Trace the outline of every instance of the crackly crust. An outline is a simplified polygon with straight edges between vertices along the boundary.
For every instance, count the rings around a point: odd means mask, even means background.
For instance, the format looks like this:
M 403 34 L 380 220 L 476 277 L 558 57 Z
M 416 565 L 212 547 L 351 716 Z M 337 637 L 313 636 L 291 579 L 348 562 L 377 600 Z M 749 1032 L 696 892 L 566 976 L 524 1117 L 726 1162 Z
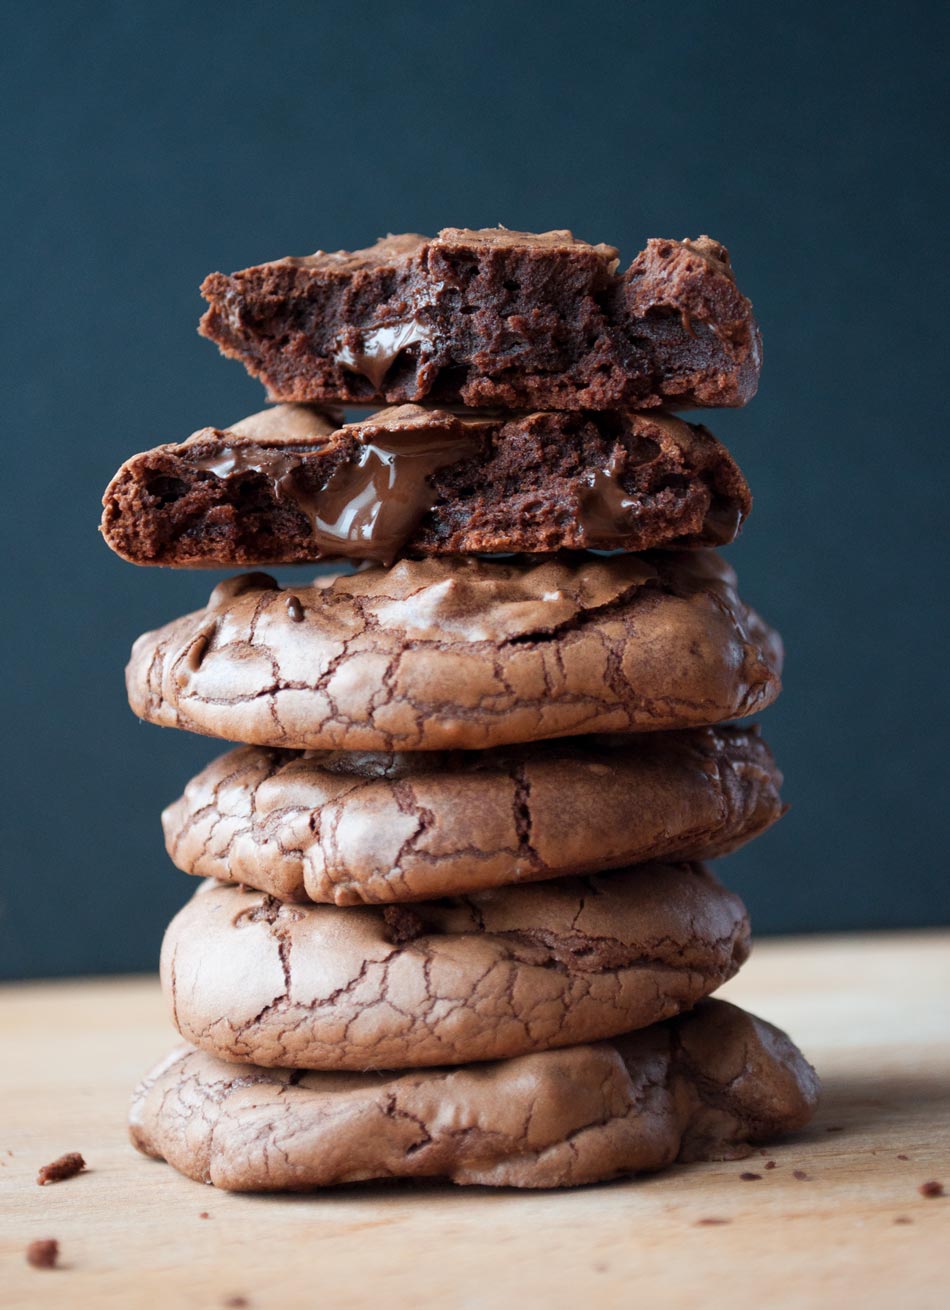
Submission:
M 446 229 L 435 239 L 412 235 L 386 238 L 367 250 L 281 259 L 231 274 L 211 273 L 201 288 L 209 306 L 199 330 L 266 384 L 272 399 L 360 404 L 412 401 L 528 409 L 597 409 L 743 405 L 755 393 L 761 364 L 761 338 L 750 304 L 737 288 L 726 248 L 708 237 L 679 241 L 653 238 L 621 276 L 614 248 L 575 240 L 569 232 L 542 234 Z
M 756 728 L 724 727 L 603 739 L 579 738 L 483 752 L 374 754 L 287 751 L 245 746 L 217 758 L 194 779 L 162 816 L 168 854 L 179 868 L 193 875 L 243 883 L 287 901 L 331 902 L 341 906 L 404 901 L 468 893 L 494 886 L 597 871 L 655 859 L 698 860 L 728 853 L 765 829 L 781 815 L 780 772 Z
M 393 920 L 395 907 L 292 905 L 237 886 L 205 883 L 169 925 L 162 948 L 161 979 L 177 1029 L 185 1039 L 220 1058 L 263 1065 L 328 1069 L 398 1068 L 494 1059 L 601 1038 L 654 1023 L 694 1004 L 733 975 L 749 953 L 749 927 L 744 905 L 703 866 L 650 864 L 605 875 L 512 886 L 452 899 L 416 903 Z
M 444 1177 L 456 1183 L 534 1188 L 578 1185 L 663 1167 L 673 1162 L 739 1158 L 757 1145 L 804 1126 L 814 1113 L 819 1089 L 815 1072 L 783 1032 L 727 1003 L 713 1000 L 665 1023 L 609 1041 L 528 1055 L 487 1065 L 392 1074 L 346 1075 L 232 1066 L 187 1047 L 168 1056 L 135 1090 L 130 1117 L 131 1139 L 140 1152 L 166 1160 L 187 1176 L 228 1190 L 297 1191 L 374 1179 Z
M 475 748 L 595 732 L 653 731 L 705 725 L 755 713 L 778 696 L 782 655 L 780 638 L 736 595 L 734 573 L 713 551 L 495 562 L 469 558 L 402 561 L 391 569 L 373 568 L 320 585 L 282 590 L 267 575 L 244 575 L 217 587 L 206 607 L 136 641 L 126 673 L 132 710 L 152 722 L 253 744 L 299 749 L 400 750 Z
M 284 405 L 247 419 L 229 429 L 203 428 L 181 444 L 166 444 L 130 457 L 112 479 L 103 497 L 102 533 L 109 547 L 133 563 L 177 567 L 240 567 L 313 561 L 331 555 L 392 560 L 402 555 L 531 552 L 594 548 L 640 551 L 657 547 L 721 546 L 733 540 L 752 505 L 748 486 L 730 455 L 705 428 L 665 415 L 556 413 L 461 415 L 409 404 L 340 427 L 311 407 Z M 419 443 L 412 458 L 389 460 L 398 482 L 396 498 L 410 506 L 387 531 L 380 526 L 393 499 L 392 484 L 378 497 L 383 510 L 367 540 L 358 535 L 333 543 L 316 525 L 317 518 L 339 514 L 341 482 L 362 503 L 369 478 L 358 469 L 372 443 L 405 442 L 409 437 Z M 427 442 L 431 444 L 430 469 L 415 475 Z

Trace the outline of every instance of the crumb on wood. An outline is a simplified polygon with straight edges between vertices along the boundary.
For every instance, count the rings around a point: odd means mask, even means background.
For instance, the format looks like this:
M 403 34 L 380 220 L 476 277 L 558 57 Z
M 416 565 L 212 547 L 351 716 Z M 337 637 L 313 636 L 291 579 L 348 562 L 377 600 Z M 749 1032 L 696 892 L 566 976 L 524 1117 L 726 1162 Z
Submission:
M 894 1218 L 894 1224 L 903 1225 L 912 1224 L 912 1219 L 905 1215 L 901 1215 Z
M 835 1133 L 839 1132 L 844 1131 L 844 1125 L 835 1124 L 835 1125 L 826 1126 L 825 1131 L 827 1133 Z
M 37 1184 L 41 1186 L 65 1180 L 75 1176 L 86 1169 L 86 1164 L 82 1155 L 78 1152 L 67 1152 L 53 1161 L 41 1167 L 37 1175 Z
M 696 1221 L 698 1226 L 718 1226 L 728 1224 L 732 1221 L 728 1218 L 711 1216 L 702 1218 Z
M 57 1264 L 59 1252 L 59 1242 L 55 1239 L 36 1239 L 29 1244 L 26 1251 L 27 1262 L 33 1267 L 47 1269 L 54 1268 Z
M 918 1191 L 923 1197 L 930 1198 L 944 1197 L 944 1188 L 942 1183 L 936 1180 L 928 1180 L 919 1185 Z
M 767 1170 L 771 1170 L 777 1168 L 777 1162 L 773 1160 L 766 1161 L 764 1168 Z
M 793 1177 L 798 1180 L 803 1181 L 809 1180 L 809 1176 L 806 1171 L 799 1169 L 793 1170 Z
M 741 1172 L 739 1176 L 741 1181 L 754 1181 L 761 1180 L 762 1175 L 751 1171 Z
M 233 1308 L 233 1310 L 238 1310 L 242 1307 L 246 1307 L 250 1304 L 248 1300 L 245 1296 L 239 1294 L 228 1297 L 223 1303 L 225 1307 Z
M 903 1161 L 909 1161 L 909 1156 L 905 1154 L 901 1153 L 896 1156 L 896 1158 Z
M 198 1214 L 199 1219 L 205 1220 L 210 1218 L 209 1212 L 203 1211 Z

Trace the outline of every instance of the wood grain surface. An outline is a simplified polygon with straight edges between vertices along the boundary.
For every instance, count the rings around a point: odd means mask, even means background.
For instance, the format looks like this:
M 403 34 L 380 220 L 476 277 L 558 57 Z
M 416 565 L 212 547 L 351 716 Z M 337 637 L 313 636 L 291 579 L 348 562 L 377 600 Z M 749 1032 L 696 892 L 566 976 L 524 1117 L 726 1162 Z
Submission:
M 826 1089 L 817 1120 L 806 1132 L 746 1161 L 676 1167 L 662 1174 L 572 1192 L 522 1193 L 434 1186 L 351 1187 L 309 1197 L 232 1196 L 195 1184 L 132 1150 L 124 1127 L 131 1085 L 176 1042 L 153 977 L 6 985 L 0 996 L 0 1307 L 251 1307 L 255 1308 L 454 1307 L 727 1307 L 944 1307 L 950 1304 L 950 934 L 924 933 L 759 942 L 749 966 L 721 993 L 786 1028 L 818 1067 Z M 34 1176 L 41 1165 L 70 1149 L 84 1153 L 89 1171 L 68 1181 L 39 1188 Z M 37 1271 L 24 1261 L 27 1243 L 46 1236 L 59 1239 L 60 1268 Z M 928 1199 L 918 1188 L 931 1179 L 943 1182 L 949 1195 Z

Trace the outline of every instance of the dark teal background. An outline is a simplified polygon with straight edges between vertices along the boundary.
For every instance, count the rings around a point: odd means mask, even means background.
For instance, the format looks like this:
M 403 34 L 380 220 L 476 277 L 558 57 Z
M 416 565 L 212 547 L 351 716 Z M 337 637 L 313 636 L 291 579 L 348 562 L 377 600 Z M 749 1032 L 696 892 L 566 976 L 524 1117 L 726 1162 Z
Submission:
M 786 634 L 787 690 L 764 724 L 786 773 L 791 812 L 777 829 L 723 866 L 762 932 L 925 925 L 950 919 L 946 844 L 947 770 L 947 184 L 945 4 L 694 3 L 260 4 L 126 2 L 7 6 L 0 83 L 5 131 L 3 285 L 5 605 L 4 820 L 0 972 L 9 976 L 154 968 L 163 924 L 194 886 L 165 859 L 158 812 L 220 745 L 138 724 L 126 707 L 121 672 L 134 636 L 202 603 L 216 576 L 136 569 L 114 558 L 96 537 L 100 495 L 126 455 L 260 408 L 261 389 L 195 334 L 202 275 L 285 254 L 364 245 L 386 230 L 432 232 L 444 225 L 569 226 L 586 239 L 616 243 L 627 264 L 648 236 L 712 235 L 725 242 L 762 322 L 767 353 L 760 394 L 748 409 L 707 419 L 741 460 L 757 507 L 733 556 L 745 594 Z

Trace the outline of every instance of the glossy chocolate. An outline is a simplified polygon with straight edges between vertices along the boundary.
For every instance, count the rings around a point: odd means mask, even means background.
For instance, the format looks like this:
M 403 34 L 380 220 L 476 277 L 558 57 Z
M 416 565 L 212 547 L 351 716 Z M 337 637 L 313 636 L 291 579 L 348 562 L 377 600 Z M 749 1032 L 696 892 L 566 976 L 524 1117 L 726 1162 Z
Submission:
M 433 340 L 433 334 L 429 327 L 414 316 L 408 320 L 363 331 L 359 336 L 360 346 L 354 347 L 345 342 L 340 344 L 333 359 L 346 369 L 360 374 L 369 380 L 375 391 L 379 391 L 386 377 L 399 355 L 410 346 L 423 343 L 429 345 Z

